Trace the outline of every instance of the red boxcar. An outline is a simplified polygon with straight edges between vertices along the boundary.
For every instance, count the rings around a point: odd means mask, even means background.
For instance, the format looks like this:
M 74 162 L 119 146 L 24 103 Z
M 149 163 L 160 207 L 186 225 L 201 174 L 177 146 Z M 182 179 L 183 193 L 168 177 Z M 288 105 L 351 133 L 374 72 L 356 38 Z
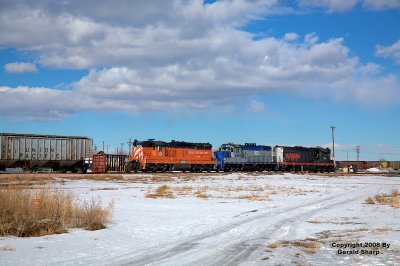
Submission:
M 92 162 L 92 172 L 95 173 L 105 173 L 113 171 L 114 172 L 125 172 L 127 171 L 128 157 L 127 155 L 120 155 L 106 154 L 102 152 L 93 155 Z

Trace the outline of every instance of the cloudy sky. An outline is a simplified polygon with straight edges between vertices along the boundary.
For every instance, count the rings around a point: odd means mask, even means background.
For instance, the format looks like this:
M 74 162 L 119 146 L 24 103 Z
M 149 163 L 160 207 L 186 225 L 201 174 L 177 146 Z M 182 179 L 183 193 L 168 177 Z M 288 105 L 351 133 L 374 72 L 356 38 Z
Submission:
M 103 140 L 111 151 L 123 143 L 126 150 L 128 139 L 144 139 L 179 140 L 209 142 L 216 146 L 226 142 L 316 146 L 331 144 L 331 125 L 337 126 L 335 133 L 339 159 L 356 159 L 355 145 L 361 146 L 360 159 L 381 159 L 400 160 L 400 0 L 281 0 L 226 0 L 212 1 L 190 0 L 114 1 L 98 0 L 74 1 L 70 0 L 58 1 L 0 0 L 0 132 L 7 132 L 90 136 L 101 149 Z

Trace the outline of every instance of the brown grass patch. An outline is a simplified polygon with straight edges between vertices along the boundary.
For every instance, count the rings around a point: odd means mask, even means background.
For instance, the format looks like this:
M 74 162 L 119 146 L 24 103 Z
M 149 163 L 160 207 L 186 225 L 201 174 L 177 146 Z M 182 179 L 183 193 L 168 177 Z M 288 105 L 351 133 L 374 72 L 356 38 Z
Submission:
M 105 208 L 101 207 L 101 202 L 100 198 L 89 201 L 81 201 L 71 193 L 58 189 L 44 187 L 34 190 L 22 190 L 10 189 L 0 190 L 0 236 L 12 235 L 20 237 L 37 236 L 41 236 L 51 234 L 65 233 L 70 228 L 81 228 L 93 230 L 105 228 L 105 224 L 111 220 L 113 208 L 113 203 Z
M 206 194 L 199 191 L 196 191 L 194 194 L 196 197 L 206 199 L 210 197 Z
M 400 206 L 400 201 L 398 197 L 397 196 L 395 197 L 391 196 L 393 197 L 391 197 L 390 206 L 394 208 L 399 208 Z
M 113 180 L 114 181 L 123 180 L 124 178 L 122 174 L 116 173 L 94 174 L 90 173 L 86 174 L 82 174 L 62 173 L 52 172 L 54 173 L 30 173 L 8 174 L 2 174 L 1 177 L 2 182 L 19 181 L 53 181 L 57 179 L 61 179 L 80 180 L 85 179 L 90 180 L 109 181 Z
M 74 213 L 74 226 L 80 228 L 84 228 L 84 229 L 93 231 L 94 230 L 104 229 L 106 222 L 109 222 L 114 208 L 114 202 L 111 202 L 107 208 L 103 208 L 101 198 L 93 198 L 90 200 L 83 202 L 83 207 L 75 208 Z
M 177 194 L 181 196 L 185 195 L 189 195 L 192 194 L 193 187 L 189 186 L 185 186 L 181 187 L 177 187 L 174 189 Z
M 284 240 L 277 242 L 268 244 L 266 248 L 270 248 L 275 249 L 281 247 L 286 247 L 290 246 L 299 248 L 304 252 L 308 254 L 312 254 L 316 253 L 316 251 L 322 247 L 322 244 L 317 240 L 313 239 L 309 238 L 311 239 L 292 241 Z
M 269 248 L 273 248 L 274 249 L 279 247 L 279 244 L 277 243 L 271 243 L 266 246 Z
M 15 251 L 16 249 L 14 247 L 10 246 L 6 245 L 8 246 L 2 246 L 0 247 L 0 251 Z
M 386 204 L 388 203 L 388 199 L 387 199 L 386 195 L 382 194 L 378 194 L 374 196 L 376 202 L 380 204 Z
M 252 201 L 261 201 L 268 200 L 268 196 L 264 196 L 257 194 L 253 193 L 249 195 L 244 195 L 237 197 L 240 199 L 244 199 Z
M 207 193 L 206 192 L 208 191 L 209 187 L 207 186 L 200 186 L 194 194 L 196 197 L 205 199 L 209 197 Z
M 371 231 L 376 234 L 383 234 L 387 233 L 391 231 L 393 231 L 393 229 L 387 226 L 385 226 L 385 227 L 373 229 Z
M 315 219 L 311 221 L 306 221 L 309 223 L 318 224 L 323 223 L 323 222 Z
M 400 208 L 400 201 L 399 194 L 398 190 L 394 190 L 390 193 L 392 194 L 385 194 L 381 193 L 376 195 L 373 197 L 369 197 L 366 199 L 366 203 L 369 204 L 375 204 L 375 202 L 380 204 L 383 205 L 388 205 L 392 207 L 393 208 Z
M 155 175 L 153 176 L 151 176 L 150 181 L 156 183 L 160 183 L 171 182 L 176 181 L 171 176 Z
M 159 198 L 174 198 L 174 195 L 171 187 L 166 185 L 161 185 L 163 186 L 160 186 L 152 193 L 149 192 L 145 194 L 145 197 L 148 198 L 154 198 L 152 199 Z
M 371 197 L 369 197 L 364 201 L 368 204 L 375 204 L 375 202 L 373 198 Z
M 118 188 L 105 187 L 103 188 L 91 188 L 90 191 L 97 191 L 104 190 L 102 191 L 113 190 L 118 190 Z

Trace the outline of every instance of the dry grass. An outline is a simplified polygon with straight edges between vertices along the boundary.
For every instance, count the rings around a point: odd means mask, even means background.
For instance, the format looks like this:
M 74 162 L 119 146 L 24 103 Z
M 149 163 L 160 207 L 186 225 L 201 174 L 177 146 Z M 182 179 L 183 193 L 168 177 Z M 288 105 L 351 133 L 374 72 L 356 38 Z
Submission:
M 279 247 L 279 244 L 277 243 L 271 243 L 266 246 L 269 248 L 273 248 L 274 249 Z
M 15 251 L 16 249 L 14 247 L 10 246 L 6 245 L 8 246 L 2 246 L 0 247 L 0 251 Z
M 386 195 L 382 194 L 378 194 L 374 196 L 375 201 L 380 204 L 386 204 L 388 203 Z
M 253 194 L 248 195 L 244 195 L 237 197 L 240 199 L 244 199 L 252 201 L 261 201 L 268 200 L 268 196 L 258 195 L 260 194 L 251 193 Z
M 400 206 L 400 202 L 399 197 L 391 197 L 390 206 L 394 208 L 399 208 Z
M 367 204 L 375 204 L 375 202 L 373 198 L 371 197 L 369 197 L 365 200 Z
M 95 174 L 80 174 L 60 173 L 55 172 L 51 173 L 35 173 L 3 174 L 1 176 L 3 181 L 47 181 L 59 179 L 81 180 L 82 179 L 94 180 L 105 181 L 109 181 L 113 180 L 114 181 L 123 180 L 123 175 L 117 173 Z
M 308 223 L 319 224 L 323 223 L 323 222 L 318 220 L 314 219 L 315 220 L 307 221 Z
M 207 186 L 200 186 L 194 194 L 196 197 L 205 199 L 209 197 L 206 193 L 208 191 L 209 187 Z
M 149 190 L 145 195 L 146 198 L 154 198 L 152 199 L 159 198 L 174 198 L 174 195 L 171 187 L 166 185 L 161 185 L 163 186 L 160 186 L 152 193 L 151 194 Z
M 308 223 L 319 224 L 333 224 L 340 225 L 355 224 L 353 225 L 360 224 L 365 224 L 360 222 L 355 222 L 349 219 L 344 217 L 344 221 L 330 220 L 318 220 L 314 219 L 314 220 L 307 221 Z
M 158 183 L 163 182 L 163 183 L 168 182 L 172 182 L 176 180 L 172 177 L 168 175 L 154 175 L 149 178 L 149 182 L 150 181 L 154 183 Z
M 312 254 L 316 253 L 316 251 L 322 247 L 322 245 L 319 240 L 311 239 L 305 239 L 307 240 L 290 241 L 286 240 L 282 240 L 278 242 L 268 244 L 266 248 L 275 249 L 281 247 L 288 247 L 288 246 L 300 248 L 302 251 L 308 254 Z
M 91 200 L 82 202 L 84 207 L 80 206 L 74 209 L 74 227 L 83 228 L 87 230 L 95 230 L 104 229 L 107 222 L 111 221 L 112 214 L 114 207 L 114 202 L 110 203 L 107 208 L 103 208 L 101 198 L 92 198 Z
M 114 190 L 118 190 L 118 188 L 106 187 L 102 188 L 91 188 L 90 191 L 101 191 Z
M 299 247 L 306 253 L 309 254 L 314 254 L 322 246 L 321 243 L 317 242 L 314 240 L 308 240 L 304 241 L 295 241 L 291 242 L 292 246 Z
M 193 187 L 189 186 L 185 186 L 181 187 L 177 187 L 174 189 L 178 195 L 183 196 L 187 195 L 191 195 L 192 193 Z
M 63 190 L 44 186 L 37 189 L 16 189 L 10 188 L 0 190 L 0 236 L 12 235 L 20 237 L 37 236 L 41 236 L 51 234 L 65 233 L 70 228 L 82 228 L 90 230 L 95 230 L 105 228 L 105 224 L 109 222 L 111 218 L 113 210 L 113 202 L 106 208 L 102 208 L 100 198 L 89 201 L 81 201 L 71 193 Z
M 394 208 L 400 208 L 400 201 L 399 194 L 398 190 L 393 190 L 390 195 L 381 193 L 376 195 L 373 197 L 369 197 L 366 199 L 366 203 L 369 204 L 373 204 L 377 203 L 383 205 L 388 205 Z

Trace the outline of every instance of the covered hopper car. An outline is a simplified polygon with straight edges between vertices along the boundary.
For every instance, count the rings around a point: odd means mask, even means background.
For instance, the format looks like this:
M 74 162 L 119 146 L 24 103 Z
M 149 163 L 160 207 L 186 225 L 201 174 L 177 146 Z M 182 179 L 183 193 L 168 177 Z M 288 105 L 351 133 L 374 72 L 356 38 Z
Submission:
M 134 141 L 132 151 L 128 168 L 133 171 L 141 170 L 142 171 L 172 171 L 176 170 L 197 172 L 202 171 L 209 171 L 213 169 L 215 165 L 212 154 L 212 146 L 208 143 L 196 143 L 176 141 L 172 140 L 171 142 L 157 141 L 150 139 L 146 141 Z
M 0 133 L 0 170 L 11 168 L 21 167 L 25 170 L 35 170 L 41 168 L 50 168 L 54 170 L 84 172 L 87 170 L 87 164 L 85 164 L 85 158 L 91 157 L 92 139 L 86 137 L 68 136 L 44 135 L 28 134 Z

